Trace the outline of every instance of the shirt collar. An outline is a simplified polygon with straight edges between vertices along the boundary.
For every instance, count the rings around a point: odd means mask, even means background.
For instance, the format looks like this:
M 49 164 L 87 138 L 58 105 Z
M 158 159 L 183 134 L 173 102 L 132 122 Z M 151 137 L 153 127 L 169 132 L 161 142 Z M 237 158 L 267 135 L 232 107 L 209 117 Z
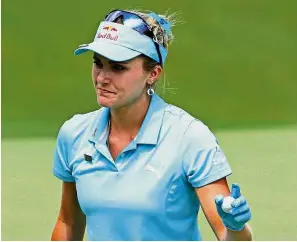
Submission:
M 163 120 L 165 108 L 168 104 L 161 98 L 156 94 L 151 97 L 151 101 L 147 112 L 145 118 L 137 135 L 135 139 L 137 144 L 149 144 L 156 145 L 158 141 L 159 135 Z M 108 134 L 109 130 L 108 124 L 110 115 L 110 109 L 102 107 L 97 117 L 91 130 L 91 134 L 88 140 L 95 143 L 98 142 L 106 142 L 106 138 Z
M 161 128 L 163 120 L 165 109 L 165 108 L 168 104 L 164 102 L 165 101 L 156 94 L 153 94 L 151 100 L 150 105 L 147 112 L 144 120 L 138 133 L 136 137 L 136 143 L 139 144 L 149 144 L 156 145 L 158 141 L 159 135 Z
M 99 112 L 91 128 L 91 134 L 89 137 L 89 141 L 93 142 L 95 143 L 104 141 L 105 138 L 105 141 L 109 131 L 109 125 L 108 125 L 110 113 L 110 109 L 108 108 L 102 107 L 99 111 Z

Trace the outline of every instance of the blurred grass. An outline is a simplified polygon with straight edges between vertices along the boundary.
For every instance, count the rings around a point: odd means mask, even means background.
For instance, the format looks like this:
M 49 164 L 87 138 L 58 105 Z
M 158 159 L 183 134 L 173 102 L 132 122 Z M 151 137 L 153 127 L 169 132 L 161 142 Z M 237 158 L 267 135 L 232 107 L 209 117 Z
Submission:
M 293 0 L 278 1 L 274 0 L 228 0 L 224 1 L 204 0 L 199 1 L 186 0 L 170 2 L 171 12 L 181 12 L 186 23 L 173 28 L 176 39 L 170 48 L 168 62 L 165 69 L 170 86 L 165 85 L 167 100 L 186 109 L 216 130 L 226 128 L 230 129 L 248 127 L 259 128 L 297 123 L 297 114 L 296 109 L 297 99 L 296 90 L 297 34 L 296 30 L 297 16 L 297 1 Z M 140 2 L 135 0 L 119 1 L 100 1 L 90 0 L 83 2 L 76 0 L 70 1 L 2 0 L 2 137 L 54 136 L 64 120 L 76 113 L 92 111 L 97 108 L 95 95 L 92 88 L 90 70 L 92 61 L 90 54 L 74 58 L 73 51 L 78 45 L 92 40 L 98 24 L 108 11 L 114 8 L 132 8 L 151 9 L 157 12 L 165 12 L 169 7 L 167 2 L 158 1 Z M 175 95 L 169 89 L 176 88 Z M 160 86 L 159 91 L 163 93 Z
M 233 174 L 229 179 L 229 183 L 234 182 L 241 184 L 243 194 L 248 200 L 252 208 L 252 225 L 255 240 L 297 240 L 295 203 L 297 196 L 296 162 L 297 158 L 297 126 L 280 129 L 249 131 L 222 131 L 215 133 L 228 158 L 233 170 Z M 39 138 L 41 139 L 7 139 L 2 139 L 2 240 L 49 240 L 52 228 L 55 222 L 59 206 L 61 190 L 61 182 L 51 174 L 52 156 L 55 143 L 54 139 Z M 201 212 L 199 216 L 203 238 L 207 240 L 215 240 L 215 239 Z
M 294 203 L 297 198 L 296 162 L 297 158 L 297 126 L 285 126 L 289 124 L 297 124 L 297 81 L 297 40 L 297 1 L 293 0 L 227 0 L 223 1 L 199 0 L 170 1 L 170 12 L 180 12 L 186 23 L 173 28 L 175 39 L 169 50 L 169 57 L 165 67 L 166 81 L 160 80 L 158 91 L 168 101 L 185 109 L 209 125 L 216 133 L 233 169 L 229 182 L 239 182 L 252 208 L 253 215 L 252 223 L 255 240 L 297 240 Z M 108 11 L 114 8 L 132 8 L 149 9 L 162 13 L 169 8 L 168 2 L 153 0 L 145 3 L 137 0 L 118 1 L 74 1 L 2 0 L 2 185 L 2 240 L 48 240 L 57 215 L 60 200 L 61 182 L 52 176 L 51 170 L 54 139 L 61 124 L 75 113 L 87 112 L 98 108 L 92 87 L 90 71 L 92 59 L 90 54 L 74 58 L 73 51 L 78 45 L 92 40 L 98 24 Z M 204 240 L 216 240 L 201 212 L 199 217 Z

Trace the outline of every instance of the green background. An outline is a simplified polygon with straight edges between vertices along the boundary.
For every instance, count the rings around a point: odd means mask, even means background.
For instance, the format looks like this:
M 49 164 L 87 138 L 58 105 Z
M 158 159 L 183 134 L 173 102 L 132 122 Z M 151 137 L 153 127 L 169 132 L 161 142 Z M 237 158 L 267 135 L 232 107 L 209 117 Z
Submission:
M 247 127 L 264 127 L 276 125 L 297 123 L 297 84 L 296 80 L 297 48 L 297 33 L 296 29 L 297 17 L 297 1 L 263 1 L 259 0 L 239 1 L 196 1 L 192 0 L 176 1 L 100 1 L 96 0 L 78 1 L 3 0 L 2 5 L 2 127 L 2 137 L 37 136 L 54 136 L 64 120 L 76 113 L 84 113 L 98 108 L 91 81 L 91 69 L 92 59 L 90 54 L 74 58 L 73 51 L 78 45 L 92 40 L 99 22 L 110 9 L 117 8 L 133 8 L 150 9 L 162 13 L 170 8 L 172 12 L 180 11 L 185 23 L 173 28 L 176 40 L 170 47 L 168 60 L 165 69 L 169 85 L 165 94 L 166 100 L 184 108 L 204 121 L 213 129 Z M 161 95 L 163 90 L 159 88 Z
M 51 175 L 52 156 L 57 132 L 62 123 L 76 113 L 88 112 L 98 108 L 91 80 L 92 59 L 90 53 L 74 58 L 73 51 L 78 45 L 92 40 L 99 23 L 108 11 L 114 8 L 150 9 L 159 13 L 169 12 L 179 12 L 185 23 L 172 28 L 176 39 L 169 49 L 169 56 L 165 67 L 166 81 L 160 80 L 158 91 L 167 101 L 183 108 L 203 121 L 215 132 L 226 154 L 234 172 L 228 181 L 240 183 L 253 211 L 252 226 L 256 240 L 297 240 L 295 202 L 297 198 L 296 162 L 297 158 L 297 73 L 296 69 L 297 59 L 297 0 L 275 1 L 248 0 L 234 1 L 194 0 L 172 1 L 102 1 L 96 0 L 78 1 L 2 0 L 2 9 L 2 168 L 2 240 L 48 240 L 59 209 L 61 183 Z M 200 212 L 203 238 L 214 241 L 214 237 Z

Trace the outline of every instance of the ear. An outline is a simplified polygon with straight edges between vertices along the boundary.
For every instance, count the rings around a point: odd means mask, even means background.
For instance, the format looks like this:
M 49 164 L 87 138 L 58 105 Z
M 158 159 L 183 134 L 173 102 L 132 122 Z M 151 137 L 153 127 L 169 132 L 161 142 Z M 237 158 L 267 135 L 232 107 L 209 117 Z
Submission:
M 148 79 L 148 84 L 151 85 L 155 83 L 159 78 L 163 71 L 162 67 L 160 65 L 156 65 L 150 73 Z

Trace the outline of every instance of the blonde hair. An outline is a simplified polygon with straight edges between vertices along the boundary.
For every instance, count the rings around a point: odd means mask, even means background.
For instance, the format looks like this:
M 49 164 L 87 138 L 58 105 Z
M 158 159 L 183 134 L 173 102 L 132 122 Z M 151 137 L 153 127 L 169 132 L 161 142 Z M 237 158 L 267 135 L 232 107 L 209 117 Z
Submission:
M 174 40 L 174 36 L 171 30 L 167 33 L 165 33 L 165 29 L 151 16 L 148 14 L 153 12 L 148 10 L 143 11 L 132 9 L 128 9 L 124 11 L 126 11 L 134 13 L 143 18 L 150 27 L 152 31 L 154 34 L 155 41 L 161 45 L 163 45 L 167 50 L 169 45 Z M 181 21 L 177 19 L 177 13 L 175 13 L 169 14 L 169 10 L 164 14 L 158 14 L 158 16 L 164 19 L 171 24 L 171 28 Z
M 171 29 L 168 33 L 166 33 L 164 28 L 160 25 L 156 19 L 149 15 L 149 14 L 153 12 L 149 10 L 143 10 L 145 11 L 133 9 L 126 9 L 125 11 L 131 12 L 136 14 L 145 20 L 146 22 L 150 27 L 155 37 L 154 36 L 156 42 L 163 46 L 168 50 L 169 45 L 174 41 L 174 36 Z M 171 27 L 173 27 L 180 24 L 184 24 L 186 22 L 182 19 L 181 15 L 181 12 L 179 12 L 169 13 L 169 10 L 162 14 L 158 14 L 158 16 L 164 19 L 171 24 Z M 151 71 L 158 63 L 154 60 L 145 56 L 146 55 L 141 55 L 144 59 L 144 67 L 147 71 Z M 171 87 L 171 86 L 167 79 L 165 75 L 165 73 L 162 74 L 164 75 L 162 88 L 163 92 L 162 93 L 164 97 L 166 93 L 166 91 L 168 91 L 173 94 L 175 94 L 175 90 L 176 88 Z

